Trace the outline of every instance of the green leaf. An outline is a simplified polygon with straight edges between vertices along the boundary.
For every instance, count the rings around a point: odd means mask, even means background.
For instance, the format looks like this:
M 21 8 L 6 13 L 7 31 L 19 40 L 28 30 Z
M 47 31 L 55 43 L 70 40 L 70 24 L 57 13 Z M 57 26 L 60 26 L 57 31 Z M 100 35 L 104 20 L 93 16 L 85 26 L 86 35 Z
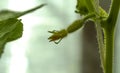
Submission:
M 92 12 L 93 13 L 94 12 L 98 12 L 99 10 L 99 0 L 77 0 L 76 10 L 77 8 L 76 12 L 82 14 L 80 15 L 85 15 Z
M 4 48 L 4 47 L 6 43 L 17 39 L 21 37 L 22 35 L 23 28 L 23 24 L 20 22 L 22 21 L 14 18 L 12 18 L 2 21 L 0 21 L 0 57 L 3 52 Z
M 10 18 L 14 18 L 20 14 L 22 13 L 20 12 L 13 11 L 7 10 L 3 10 L 1 11 L 0 12 L 0 21 L 5 20 Z
M 88 14 L 88 8 L 87 8 L 85 0 L 77 0 L 76 10 L 74 11 L 77 13 L 81 13 L 79 14 L 84 15 Z
M 4 10 L 0 11 L 0 56 L 1 56 L 4 50 L 4 47 L 6 43 L 17 39 L 21 37 L 22 35 L 23 29 L 23 25 L 21 21 L 21 20 L 16 19 L 19 18 L 19 17 L 32 12 L 40 8 L 41 8 L 47 4 L 42 4 L 40 5 L 25 11 L 21 12 L 6 10 Z

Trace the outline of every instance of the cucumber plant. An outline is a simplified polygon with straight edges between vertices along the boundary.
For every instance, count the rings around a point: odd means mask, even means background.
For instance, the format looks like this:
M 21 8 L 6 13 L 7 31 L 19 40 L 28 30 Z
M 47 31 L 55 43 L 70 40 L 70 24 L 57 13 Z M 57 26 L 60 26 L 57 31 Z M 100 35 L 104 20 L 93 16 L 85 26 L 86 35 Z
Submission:
M 120 0 L 112 0 L 111 2 L 111 6 L 109 10 L 109 13 L 106 12 L 99 4 L 99 0 L 77 0 L 77 3 L 75 12 L 79 14 L 79 15 L 83 17 L 82 18 L 75 21 L 69 26 L 65 29 L 59 30 L 48 31 L 53 34 L 48 38 L 50 41 L 51 43 L 52 41 L 55 42 L 57 44 L 65 37 L 70 33 L 71 33 L 79 29 L 84 26 L 84 23 L 89 20 L 94 22 L 96 27 L 97 35 L 98 44 L 100 53 L 101 65 L 102 68 L 104 73 L 113 73 L 113 68 L 114 46 L 114 35 L 116 23 L 120 7 Z

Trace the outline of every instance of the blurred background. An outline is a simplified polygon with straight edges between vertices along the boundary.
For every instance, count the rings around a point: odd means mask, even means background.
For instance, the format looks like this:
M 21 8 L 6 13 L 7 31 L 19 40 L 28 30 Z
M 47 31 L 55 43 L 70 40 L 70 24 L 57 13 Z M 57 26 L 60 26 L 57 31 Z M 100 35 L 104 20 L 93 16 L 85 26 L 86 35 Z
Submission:
M 48 33 L 49 30 L 59 30 L 65 28 L 72 23 L 72 22 L 80 17 L 79 15 L 75 13 L 76 0 L 68 0 L 70 1 L 64 0 L 1 0 L 0 5 L 0 10 L 5 9 L 7 9 L 17 11 L 23 11 L 44 3 L 47 3 L 47 5 L 40 9 L 34 12 L 21 17 L 18 19 L 22 19 L 22 21 L 24 25 L 23 37 L 15 41 L 8 43 L 5 47 L 5 49 L 1 59 L 0 60 L 0 73 L 102 73 L 100 65 L 99 55 L 96 38 L 96 34 L 94 26 L 95 25 L 91 22 L 87 22 L 84 28 L 81 29 L 68 36 L 64 39 L 58 44 L 51 42 L 47 39 L 51 34 Z M 117 26 L 115 40 L 116 40 L 115 49 L 115 62 L 114 60 L 115 66 L 114 73 L 119 73 L 120 71 L 119 69 L 120 65 L 119 47 L 120 43 L 119 36 L 120 38 L 120 29 L 118 29 L 120 25 L 118 25 L 120 22 L 120 14 L 117 22 Z M 108 11 L 110 0 L 105 0 L 107 1 L 100 0 L 100 5 L 107 11 Z

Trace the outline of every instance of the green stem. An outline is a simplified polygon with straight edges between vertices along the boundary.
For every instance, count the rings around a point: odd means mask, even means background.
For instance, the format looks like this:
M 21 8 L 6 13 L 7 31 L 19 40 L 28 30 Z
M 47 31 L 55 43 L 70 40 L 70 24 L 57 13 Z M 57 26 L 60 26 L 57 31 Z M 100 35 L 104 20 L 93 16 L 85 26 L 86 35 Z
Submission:
M 24 15 L 32 12 L 40 8 L 41 8 L 47 4 L 42 4 L 33 8 L 20 13 L 20 14 L 15 17 L 16 18 L 20 17 Z
M 96 20 L 96 26 L 97 38 L 99 50 L 101 63 L 101 67 L 102 67 L 104 73 L 105 58 L 105 49 L 103 35 L 102 28 L 99 20 Z
M 120 0 L 113 0 L 111 8 L 110 13 L 107 19 L 108 22 L 111 23 L 111 26 L 115 26 L 118 15 L 120 7 Z M 108 25 L 109 25 L 109 24 L 108 23 Z
M 105 73 L 113 73 L 113 62 L 114 48 L 114 32 L 117 19 L 120 7 L 120 0 L 113 0 L 111 8 L 110 13 L 107 19 L 104 23 L 103 29 L 104 27 L 104 31 L 105 37 L 104 35 L 105 39 L 105 48 L 106 50 L 105 53 L 106 51 L 105 56 L 105 64 L 104 69 L 105 67 Z
M 114 47 L 114 31 L 108 30 L 110 31 L 106 30 L 105 33 L 105 43 L 106 47 L 105 45 L 106 50 L 105 63 L 105 68 L 104 66 L 105 70 L 105 73 L 113 73 L 113 61 Z

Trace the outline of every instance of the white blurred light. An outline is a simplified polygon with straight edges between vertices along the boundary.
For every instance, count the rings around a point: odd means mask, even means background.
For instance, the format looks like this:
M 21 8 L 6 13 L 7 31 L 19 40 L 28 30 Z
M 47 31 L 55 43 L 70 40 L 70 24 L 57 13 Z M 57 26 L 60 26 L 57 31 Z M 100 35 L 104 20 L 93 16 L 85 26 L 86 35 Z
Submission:
M 29 24 L 29 27 L 25 27 L 26 30 L 24 31 L 25 35 L 24 34 L 22 38 L 18 40 L 13 42 L 14 43 L 10 43 L 12 44 L 10 48 L 11 50 L 11 56 L 9 69 L 8 73 L 26 73 L 27 71 L 27 66 L 28 64 L 26 56 L 26 47 L 25 43 L 26 43 L 29 36 L 30 35 L 29 30 L 30 27 L 32 23 L 29 21 L 30 17 L 28 20 L 28 18 L 23 21 L 28 24 Z M 35 6 L 35 1 L 33 0 L 9 0 L 8 8 L 12 10 L 21 11 L 23 11 L 27 9 L 31 8 Z M 25 36 L 26 34 L 27 36 L 28 37 Z

